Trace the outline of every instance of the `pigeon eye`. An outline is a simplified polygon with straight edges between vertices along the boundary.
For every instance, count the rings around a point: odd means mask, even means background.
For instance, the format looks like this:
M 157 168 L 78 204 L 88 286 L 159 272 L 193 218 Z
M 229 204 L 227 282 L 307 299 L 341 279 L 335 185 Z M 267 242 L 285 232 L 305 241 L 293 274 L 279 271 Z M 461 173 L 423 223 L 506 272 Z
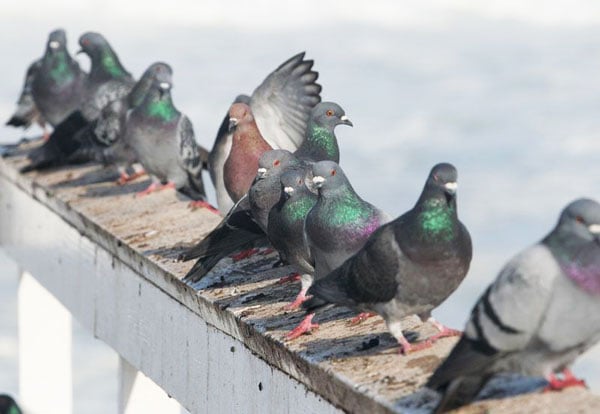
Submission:
M 273 166 L 277 167 L 278 166 L 280 165 L 280 160 L 276 160 L 273 162 Z
M 330 171 L 330 175 L 333 176 L 337 175 L 336 174 L 336 170 L 334 169 L 333 169 Z
M 334 115 L 334 111 L 330 109 L 331 110 L 327 110 L 326 112 L 326 116 L 330 117 Z
M 297 183 L 299 185 L 303 184 L 302 183 L 302 181 L 300 178 Z
M 584 218 L 578 215 L 578 216 L 575 217 L 575 220 L 579 223 L 583 223 L 581 224 L 585 223 L 585 222 Z

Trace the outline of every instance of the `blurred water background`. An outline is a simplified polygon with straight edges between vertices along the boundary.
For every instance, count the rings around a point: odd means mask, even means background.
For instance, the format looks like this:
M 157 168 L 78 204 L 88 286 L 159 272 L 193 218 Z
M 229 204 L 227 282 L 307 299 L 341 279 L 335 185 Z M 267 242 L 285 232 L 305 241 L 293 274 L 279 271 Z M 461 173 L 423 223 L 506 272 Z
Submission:
M 315 59 L 324 99 L 340 102 L 356 127 L 338 127 L 342 166 L 359 194 L 396 217 L 414 204 L 430 168 L 439 161 L 453 162 L 459 170 L 459 215 L 470 230 L 474 244 L 474 257 L 470 273 L 460 289 L 433 315 L 450 326 L 463 327 L 475 299 L 495 277 L 502 264 L 520 250 L 543 237 L 555 223 L 561 209 L 574 198 L 585 196 L 599 199 L 600 101 L 600 4 L 592 0 L 475 2 L 466 0 L 372 1 L 239 1 L 99 1 L 58 0 L 53 2 L 27 1 L 3 5 L 0 17 L 0 120 L 4 122 L 12 113 L 28 64 L 43 54 L 48 33 L 59 26 L 67 30 L 70 51 L 76 52 L 78 35 L 87 30 L 100 31 L 111 43 L 127 69 L 138 77 L 149 64 L 162 59 L 174 67 L 174 101 L 192 120 L 198 142 L 210 148 L 223 115 L 237 93 L 250 93 L 270 71 L 295 53 L 305 50 L 309 58 Z M 75 412 L 103 413 L 116 411 L 116 358 L 107 347 L 77 327 L 74 335 L 76 396 Z M 0 390 L 18 395 L 16 325 L 16 269 L 0 250 Z M 574 371 L 586 379 L 594 392 L 600 392 L 600 345 L 580 359 Z M 16 141 L 23 133 L 1 126 L 0 142 Z M 77 57 L 83 67 L 90 67 L 86 56 Z M 33 128 L 26 134 L 35 135 L 41 131 Z

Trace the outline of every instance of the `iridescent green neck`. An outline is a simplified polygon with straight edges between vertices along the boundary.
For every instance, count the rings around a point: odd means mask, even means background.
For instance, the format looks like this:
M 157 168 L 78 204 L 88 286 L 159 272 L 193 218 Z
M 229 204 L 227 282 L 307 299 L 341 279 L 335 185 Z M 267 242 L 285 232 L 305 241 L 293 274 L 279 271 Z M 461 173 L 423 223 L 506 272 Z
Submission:
M 113 77 L 118 78 L 127 76 L 127 72 L 123 69 L 118 59 L 114 53 L 110 49 L 106 49 L 102 51 L 101 62 L 100 62 L 103 69 Z
M 166 122 L 173 120 L 178 114 L 177 110 L 174 106 L 171 99 L 170 95 L 166 95 L 157 99 L 151 99 L 149 103 L 147 103 L 146 108 L 146 114 L 151 117 L 159 119 Z
M 431 198 L 424 201 L 424 205 L 419 213 L 417 218 L 420 228 L 427 238 L 450 240 L 454 235 L 455 226 L 454 215 L 455 214 L 453 206 L 449 206 L 445 200 L 437 198 Z
M 370 210 L 365 208 L 366 203 L 355 193 L 346 188 L 342 189 L 343 193 L 340 193 L 336 196 L 335 201 L 327 212 L 328 219 L 333 226 L 337 227 L 341 227 L 362 222 L 370 216 Z
M 51 78 L 57 83 L 63 83 L 73 77 L 73 74 L 70 69 L 68 59 L 67 52 L 62 50 L 56 52 L 50 56 L 50 66 L 51 64 L 50 74 Z
M 339 150 L 334 132 L 328 128 L 320 126 L 312 122 L 310 122 L 307 128 L 307 135 L 305 141 L 305 145 L 309 145 L 313 151 L 317 150 L 322 151 L 327 155 L 328 159 L 336 161 L 339 160 Z
M 307 195 L 302 195 L 291 198 L 287 201 L 284 208 L 284 213 L 287 218 L 292 222 L 303 220 L 315 204 L 315 199 Z

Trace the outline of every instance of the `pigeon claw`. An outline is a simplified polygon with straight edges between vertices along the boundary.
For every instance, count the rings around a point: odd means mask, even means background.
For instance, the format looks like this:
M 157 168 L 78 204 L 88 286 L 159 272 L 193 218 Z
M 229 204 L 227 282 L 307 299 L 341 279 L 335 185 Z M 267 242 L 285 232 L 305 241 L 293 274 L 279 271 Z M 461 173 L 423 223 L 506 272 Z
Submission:
M 218 215 L 220 215 L 220 214 L 219 210 L 206 201 L 200 200 L 194 200 L 196 201 L 192 201 L 188 204 L 188 208 L 189 208 L 193 211 L 198 210 L 196 209 L 204 208 Z
M 151 193 L 159 191 L 170 188 L 175 188 L 175 184 L 171 182 L 170 182 L 166 184 L 161 184 L 154 182 L 153 182 L 144 190 L 140 192 L 136 193 L 136 197 L 140 197 L 145 196 Z
M 544 388 L 543 392 L 557 391 L 562 390 L 566 388 L 573 387 L 587 387 L 585 381 L 580 379 L 576 378 L 568 368 L 562 371 L 563 377 L 562 379 L 557 378 L 554 374 L 550 374 L 548 378 L 549 385 Z
M 350 320 L 348 324 L 351 325 L 357 325 L 361 323 L 367 319 L 376 315 L 375 313 L 367 312 L 362 312 Z
M 125 184 L 134 180 L 146 174 L 146 172 L 144 171 L 140 171 L 134 173 L 130 175 L 124 172 L 121 173 L 119 178 L 116 182 L 116 184 L 121 185 L 125 185 Z
M 412 344 L 407 341 L 405 343 L 401 343 L 399 352 L 403 355 L 407 355 L 410 353 L 416 352 L 429 348 L 433 346 L 433 342 L 429 339 L 423 341 L 413 344 Z
M 315 323 L 311 323 L 314 316 L 314 313 L 313 313 L 306 316 L 298 326 L 288 333 L 285 337 L 288 340 L 293 340 L 301 336 L 306 333 L 310 333 L 314 329 L 318 329 L 319 325 Z
M 293 302 L 283 307 L 283 310 L 293 310 L 298 309 L 301 305 L 303 303 L 308 300 L 308 297 L 306 296 L 307 288 L 305 288 L 300 291 L 297 296 Z
M 280 284 L 282 284 L 290 282 L 300 281 L 301 279 L 301 275 L 298 273 L 292 273 L 279 279 L 277 283 Z
M 246 250 L 230 256 L 234 263 L 251 257 L 259 252 L 259 248 L 254 248 Z

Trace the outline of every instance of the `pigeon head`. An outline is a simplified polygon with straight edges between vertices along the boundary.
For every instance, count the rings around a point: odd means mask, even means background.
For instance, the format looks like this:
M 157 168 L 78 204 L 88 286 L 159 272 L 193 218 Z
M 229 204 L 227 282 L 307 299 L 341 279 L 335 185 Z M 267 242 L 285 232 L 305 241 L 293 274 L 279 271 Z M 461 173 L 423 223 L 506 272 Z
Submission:
M 58 29 L 51 32 L 48 38 L 47 47 L 46 49 L 47 53 L 54 53 L 60 50 L 66 50 L 66 32 L 62 29 Z
M 293 169 L 287 171 L 283 173 L 280 179 L 283 193 L 287 199 L 300 192 L 299 190 L 304 188 L 306 185 L 305 180 L 306 172 L 300 169 Z
M 292 153 L 286 150 L 278 149 L 264 152 L 260 157 L 258 161 L 257 179 L 263 179 L 275 172 L 277 172 L 285 169 L 294 163 L 295 158 Z
M 79 40 L 79 44 L 82 49 L 77 53 L 84 53 L 92 58 L 100 53 L 104 48 L 111 48 L 106 40 L 101 34 L 93 32 L 87 32 L 80 36 Z
M 312 109 L 310 117 L 312 121 L 318 126 L 326 128 L 331 131 L 338 125 L 342 124 L 344 125 L 353 126 L 352 122 L 347 117 L 343 108 L 334 102 L 321 102 Z
M 170 67 L 168 67 L 168 71 L 164 66 L 159 65 L 154 68 L 154 77 L 153 83 L 158 90 L 161 98 L 167 95 L 173 86 L 172 75 L 172 71 Z
M 327 192 L 342 187 L 344 187 L 347 182 L 346 176 L 339 165 L 332 161 L 325 160 L 313 164 L 312 169 L 312 184 L 314 188 L 318 189 L 319 193 Z
M 593 200 L 583 198 L 571 202 L 562 212 L 557 226 L 557 230 L 564 235 L 568 235 L 586 241 L 595 241 L 600 244 L 600 204 Z
M 426 183 L 426 189 L 429 192 L 433 191 L 444 195 L 449 205 L 455 199 L 457 188 L 457 170 L 452 164 L 446 163 L 439 163 L 432 168 Z
M 243 103 L 235 103 L 231 105 L 229 112 L 229 130 L 230 132 L 237 127 L 238 124 L 243 123 L 251 122 L 254 118 L 252 114 L 251 110 L 249 106 Z
M 138 106 L 144 98 L 154 82 L 158 74 L 163 72 L 172 74 L 172 70 L 170 66 L 163 62 L 156 62 L 149 66 L 143 74 L 142 76 L 130 93 L 129 100 L 132 107 Z

